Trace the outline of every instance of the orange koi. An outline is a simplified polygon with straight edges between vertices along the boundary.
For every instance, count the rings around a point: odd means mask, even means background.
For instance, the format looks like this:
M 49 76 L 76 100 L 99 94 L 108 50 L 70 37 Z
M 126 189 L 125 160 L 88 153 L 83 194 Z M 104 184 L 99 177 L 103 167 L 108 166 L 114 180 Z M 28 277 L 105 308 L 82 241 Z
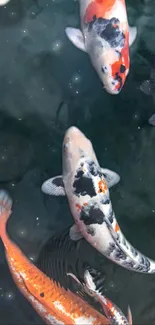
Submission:
M 6 231 L 6 227 L 8 219 L 11 213 L 12 201 L 6 191 L 0 190 L 0 236 L 4 245 L 7 262 L 13 278 L 17 286 L 21 292 L 45 322 L 46 324 L 59 325 L 69 324 L 70 325 L 78 324 L 103 325 L 109 324 L 108 320 L 101 314 L 90 306 L 83 300 L 68 290 L 68 291 L 58 285 L 48 277 L 29 261 L 19 248 L 9 237 Z

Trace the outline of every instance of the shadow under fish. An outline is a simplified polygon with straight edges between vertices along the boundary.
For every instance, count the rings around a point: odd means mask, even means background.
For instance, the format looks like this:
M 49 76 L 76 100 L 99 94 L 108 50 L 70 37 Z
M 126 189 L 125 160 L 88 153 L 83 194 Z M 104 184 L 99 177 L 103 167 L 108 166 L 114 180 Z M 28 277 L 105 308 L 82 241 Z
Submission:
M 105 281 L 109 275 L 109 270 L 103 256 L 92 247 L 83 239 L 81 239 L 77 242 L 72 241 L 70 238 L 70 227 L 66 231 L 51 238 L 45 243 L 40 252 L 36 265 L 40 270 L 59 285 L 68 290 L 68 289 L 89 303 L 93 307 L 100 312 L 104 312 L 111 324 L 120 325 L 127 325 L 132 324 L 132 316 L 129 305 L 127 319 L 122 312 L 117 306 L 104 296 L 105 288 Z M 93 285 L 93 284 L 95 284 L 95 289 Z
M 93 277 L 96 284 L 97 289 L 102 293 L 104 292 L 104 288 L 106 275 L 106 261 L 102 255 L 98 252 L 83 239 L 81 239 L 78 241 L 73 241 L 70 237 L 70 226 L 65 232 L 61 232 L 46 241 L 41 250 L 38 258 L 36 262 L 36 266 L 44 273 L 62 286 L 66 289 L 68 288 L 74 292 L 77 288 L 73 286 L 73 282 L 71 278 L 67 276 L 67 273 L 71 273 L 75 275 L 81 282 L 84 278 L 83 279 L 85 269 L 89 269 L 90 272 Z

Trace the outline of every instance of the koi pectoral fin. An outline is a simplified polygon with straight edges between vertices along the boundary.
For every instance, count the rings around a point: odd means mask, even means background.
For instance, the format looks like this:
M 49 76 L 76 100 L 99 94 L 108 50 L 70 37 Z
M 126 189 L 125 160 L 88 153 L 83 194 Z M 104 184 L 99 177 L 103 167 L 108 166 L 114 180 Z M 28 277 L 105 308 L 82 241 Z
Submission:
M 134 42 L 137 36 L 137 27 L 136 26 L 132 27 L 129 26 L 129 46 L 133 46 L 132 45 Z
M 94 301 L 98 301 L 102 306 L 101 300 L 102 302 L 102 298 L 104 302 L 104 296 L 101 294 L 99 292 L 96 287 L 96 284 L 92 276 L 88 270 L 86 270 L 84 274 L 84 278 L 85 290 L 89 296 L 93 297 L 96 300 Z
M 84 38 L 82 32 L 78 29 L 70 27 L 67 27 L 65 30 L 65 32 L 68 38 L 74 45 L 75 46 L 81 50 L 85 52 L 86 52 Z
M 80 232 L 76 224 L 74 224 L 70 229 L 70 233 L 69 233 L 71 240 L 76 241 L 81 240 L 79 239 L 83 238 L 83 236 Z
M 97 270 L 93 268 L 89 267 L 88 268 L 89 273 L 91 276 L 91 281 L 93 281 L 94 285 L 94 289 L 96 289 L 100 294 L 104 294 L 103 293 L 105 289 L 105 275 L 104 273 Z
M 120 181 L 120 176 L 115 172 L 111 170 L 103 168 L 101 168 L 101 172 L 102 172 L 105 178 L 108 188 L 110 188 L 115 185 Z
M 69 276 L 73 278 L 79 285 L 82 285 L 78 278 L 72 273 L 68 272 L 70 273 L 67 273 L 67 276 Z
M 61 175 L 54 177 L 47 180 L 42 184 L 41 188 L 42 192 L 49 195 L 58 196 L 64 196 L 66 195 L 65 192 L 63 180 Z
M 128 306 L 128 310 L 127 317 L 129 324 L 130 325 L 134 324 L 133 323 L 132 319 L 132 315 L 131 311 L 130 306 Z
M 84 282 L 83 285 L 76 276 L 72 273 L 67 273 L 67 275 L 73 278 L 78 285 L 79 286 L 79 290 L 77 292 L 79 296 L 83 299 L 85 299 L 85 297 L 89 297 L 94 298 L 94 294 L 92 294 L 90 289 L 88 288 L 87 287 Z

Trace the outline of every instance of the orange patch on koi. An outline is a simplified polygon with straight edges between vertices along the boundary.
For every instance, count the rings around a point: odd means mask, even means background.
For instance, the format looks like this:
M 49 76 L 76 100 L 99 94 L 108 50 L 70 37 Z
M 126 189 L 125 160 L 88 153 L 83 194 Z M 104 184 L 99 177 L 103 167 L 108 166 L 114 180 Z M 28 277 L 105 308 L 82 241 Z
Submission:
M 111 10 L 114 5 L 116 1 L 117 0 L 93 0 L 88 6 L 85 13 L 84 18 L 84 22 L 87 23 L 91 22 L 92 21 L 94 16 L 96 16 L 96 18 L 105 18 L 106 13 L 107 13 Z M 124 6 L 125 6 L 125 0 L 120 0 Z
M 107 186 L 105 180 L 101 180 L 101 182 L 100 180 L 98 184 L 99 188 L 98 193 L 102 193 L 100 192 L 105 193 L 107 189 Z
M 120 227 L 119 227 L 118 223 L 116 223 L 115 228 L 115 232 L 116 232 L 120 231 Z
M 78 211 L 81 211 L 82 210 L 82 206 L 79 204 L 75 204 L 76 207 Z M 84 204 L 83 202 L 83 206 L 87 206 L 89 204 L 85 202 Z
M 83 209 L 82 208 L 82 206 L 78 204 L 75 204 L 76 208 L 79 210 Z
M 84 17 L 84 22 L 87 23 L 91 22 L 92 21 L 94 16 L 96 16 L 96 18 L 102 18 L 104 17 L 106 12 L 111 10 L 116 0 L 95 0 L 90 3 L 87 8 Z
M 112 302 L 107 299 L 106 298 L 107 302 L 107 306 L 111 309 L 113 308 L 113 306 Z
M 125 36 L 126 41 L 125 44 L 124 48 L 122 49 L 121 54 L 119 60 L 114 62 L 111 66 L 112 74 L 112 75 L 115 80 L 116 75 L 120 69 L 121 65 L 124 65 L 126 69 L 125 68 L 125 72 L 119 72 L 119 74 L 122 80 L 122 86 L 124 85 L 126 77 L 126 72 L 129 68 L 130 64 L 129 55 L 129 33 L 127 32 Z M 118 84 L 115 86 L 115 90 L 119 89 L 120 87 L 120 83 L 118 80 Z
M 110 311 L 113 317 L 115 314 L 115 310 L 111 302 L 108 301 L 107 305 L 110 310 Z

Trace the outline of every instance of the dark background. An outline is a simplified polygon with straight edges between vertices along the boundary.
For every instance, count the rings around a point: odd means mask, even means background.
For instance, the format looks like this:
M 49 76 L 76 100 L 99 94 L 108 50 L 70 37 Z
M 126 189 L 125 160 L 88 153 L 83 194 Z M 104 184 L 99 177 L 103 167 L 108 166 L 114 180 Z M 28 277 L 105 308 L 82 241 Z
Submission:
M 139 89 L 141 82 L 149 77 L 152 55 L 155 51 L 155 5 L 153 1 L 127 0 L 127 7 L 130 25 L 136 24 L 138 28 L 138 37 L 131 50 L 131 66 L 129 76 L 123 89 L 119 95 L 113 96 L 105 93 L 87 55 L 74 47 L 65 36 L 64 29 L 68 26 L 79 27 L 79 9 L 77 1 L 69 0 L 35 0 L 11 0 L 8 5 L 0 8 L 0 185 L 9 191 L 14 201 L 13 212 L 8 224 L 8 231 L 11 237 L 21 248 L 28 257 L 36 261 L 41 247 L 47 239 L 60 230 L 64 231 L 73 221 L 65 198 L 54 198 L 42 195 L 40 188 L 42 183 L 47 178 L 61 173 L 61 146 L 64 133 L 69 126 L 76 125 L 91 139 L 101 166 L 118 172 L 121 178 L 120 183 L 110 190 L 113 207 L 122 230 L 130 242 L 142 252 L 155 260 L 155 128 L 148 125 L 147 120 L 155 110 L 153 99 L 144 95 Z M 125 312 L 129 303 L 133 314 L 133 324 L 155 324 L 155 275 L 143 275 L 130 272 L 117 266 L 103 258 L 108 271 L 105 287 L 108 296 Z M 0 242 L 0 324 L 10 325 L 19 324 L 39 324 L 43 323 L 32 308 L 19 292 L 12 279 L 5 260 L 3 245 Z

